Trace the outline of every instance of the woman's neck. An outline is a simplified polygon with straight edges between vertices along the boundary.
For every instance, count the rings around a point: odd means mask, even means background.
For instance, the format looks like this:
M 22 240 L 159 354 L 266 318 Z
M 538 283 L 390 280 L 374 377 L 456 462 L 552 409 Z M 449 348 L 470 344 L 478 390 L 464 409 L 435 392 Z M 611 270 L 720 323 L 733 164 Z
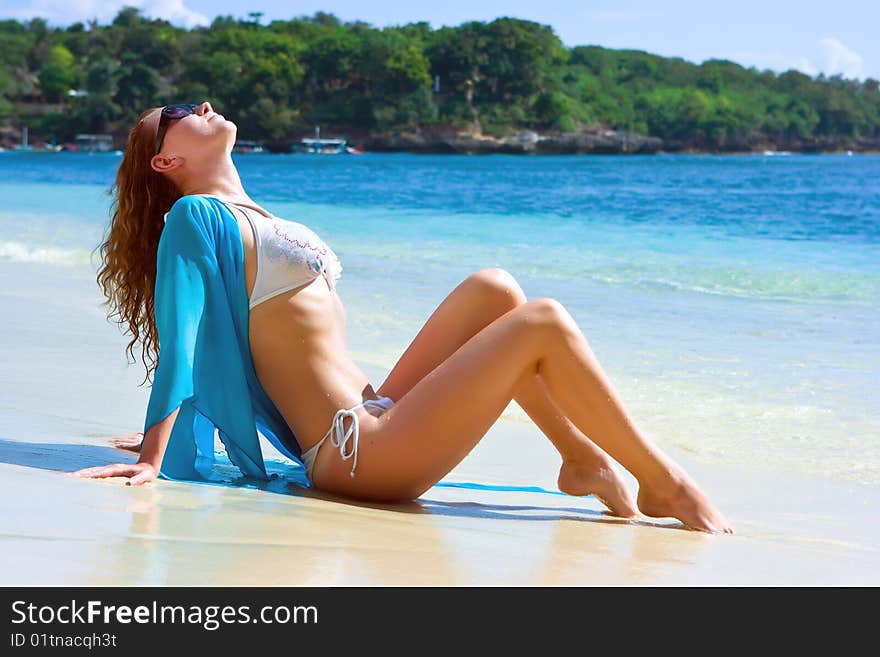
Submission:
M 225 199 L 249 203 L 254 203 L 244 190 L 237 170 L 229 155 L 207 165 L 200 165 L 198 178 L 186 181 L 178 187 L 184 195 L 201 194 L 215 196 Z

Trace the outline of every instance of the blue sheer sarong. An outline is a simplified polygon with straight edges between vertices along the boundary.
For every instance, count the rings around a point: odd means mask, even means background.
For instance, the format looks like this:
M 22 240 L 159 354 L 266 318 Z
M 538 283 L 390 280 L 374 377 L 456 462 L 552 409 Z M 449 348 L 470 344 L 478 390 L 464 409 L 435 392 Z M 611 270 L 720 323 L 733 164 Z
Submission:
M 284 419 L 257 379 L 249 343 L 249 312 L 244 273 L 244 250 L 238 223 L 225 204 L 217 198 L 189 194 L 177 200 L 168 213 L 158 247 L 154 306 L 159 342 L 159 357 L 145 419 L 144 432 L 180 407 L 160 468 L 159 478 L 220 483 L 213 472 L 215 428 L 231 461 L 245 477 L 269 480 L 259 442 L 258 431 L 284 455 L 302 466 L 300 446 Z

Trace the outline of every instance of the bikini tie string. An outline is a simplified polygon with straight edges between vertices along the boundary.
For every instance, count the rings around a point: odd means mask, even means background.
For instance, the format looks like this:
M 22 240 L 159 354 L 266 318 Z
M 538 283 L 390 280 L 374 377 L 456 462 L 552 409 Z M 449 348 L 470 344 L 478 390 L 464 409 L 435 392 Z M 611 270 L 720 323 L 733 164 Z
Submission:
M 342 460 L 354 459 L 351 471 L 349 476 L 354 477 L 357 463 L 357 457 L 359 430 L 359 419 L 354 410 L 364 404 L 361 404 L 351 409 L 339 409 L 334 416 L 331 427 L 329 431 L 331 444 L 335 447 L 339 448 Z M 347 417 L 351 418 L 352 422 L 348 430 L 345 430 L 344 421 Z M 352 439 L 352 450 L 346 453 L 345 448 L 350 438 Z M 339 436 L 344 433 L 344 437 L 340 439 Z

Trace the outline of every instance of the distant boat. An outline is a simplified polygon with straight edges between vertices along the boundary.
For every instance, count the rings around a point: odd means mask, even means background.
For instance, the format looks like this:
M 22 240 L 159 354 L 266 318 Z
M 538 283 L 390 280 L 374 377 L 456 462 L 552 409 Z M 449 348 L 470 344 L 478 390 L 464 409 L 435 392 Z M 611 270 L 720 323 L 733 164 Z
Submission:
M 112 135 L 106 134 L 86 134 L 84 133 L 75 135 L 74 143 L 70 145 L 69 150 L 83 152 L 91 154 L 95 152 L 109 152 L 113 151 L 113 139 Z
M 292 146 L 291 151 L 295 153 L 318 154 L 361 154 L 364 152 L 349 145 L 346 138 L 320 138 L 320 128 L 316 125 L 315 138 L 303 138 Z
M 233 148 L 233 152 L 240 153 L 263 153 L 264 149 L 263 144 L 257 141 L 243 140 L 237 140 Z
M 793 154 L 789 151 L 778 151 L 767 150 L 763 151 L 763 156 L 787 156 Z
M 362 151 L 349 145 L 346 139 L 342 138 L 338 139 L 315 139 L 303 138 L 291 148 L 294 153 L 323 154 L 362 154 Z

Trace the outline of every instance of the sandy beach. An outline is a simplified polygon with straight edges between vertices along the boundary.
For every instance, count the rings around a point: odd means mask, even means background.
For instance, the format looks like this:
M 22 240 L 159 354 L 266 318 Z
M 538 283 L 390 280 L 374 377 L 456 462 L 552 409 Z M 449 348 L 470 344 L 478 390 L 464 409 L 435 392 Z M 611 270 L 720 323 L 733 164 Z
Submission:
M 596 499 L 553 494 L 560 458 L 535 426 L 514 418 L 503 417 L 464 461 L 418 501 L 401 505 L 364 504 L 308 492 L 280 478 L 259 489 L 159 481 L 142 487 L 126 487 L 124 479 L 84 480 L 65 474 L 82 467 L 136 459 L 135 455 L 107 446 L 109 436 L 138 430 L 149 394 L 139 366 L 126 366 L 122 351 L 127 338 L 106 321 L 99 291 L 87 267 L 45 267 L 36 263 L 0 262 L 0 277 L 16 284 L 0 286 L 0 348 L 4 365 L 0 374 L 0 492 L 7 501 L 0 509 L 3 585 L 625 585 L 880 584 L 880 535 L 875 522 L 880 495 L 877 486 L 699 463 L 682 451 L 664 446 L 698 480 L 738 530 L 735 536 L 711 536 L 684 530 L 673 520 L 624 521 L 608 515 Z M 455 487 L 462 481 L 490 485 L 538 486 L 549 492 L 518 492 Z M 364 371 L 378 384 L 388 370 L 363 362 Z M 272 447 L 265 443 L 265 456 L 282 474 L 285 467 Z

